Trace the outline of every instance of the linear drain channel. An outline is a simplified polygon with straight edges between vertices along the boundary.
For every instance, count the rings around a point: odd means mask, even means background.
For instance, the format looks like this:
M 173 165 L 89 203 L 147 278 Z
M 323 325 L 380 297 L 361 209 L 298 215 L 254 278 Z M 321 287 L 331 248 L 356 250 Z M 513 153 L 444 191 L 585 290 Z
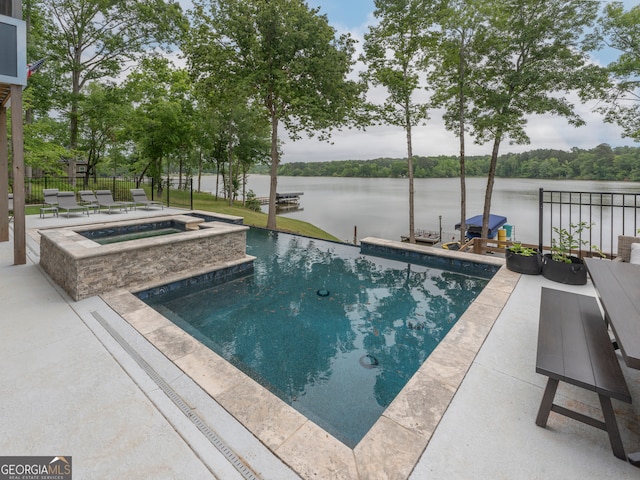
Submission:
M 154 381 L 160 388 L 198 429 L 235 468 L 245 479 L 250 480 L 260 480 L 221 439 L 203 421 L 182 399 L 169 384 L 166 383 L 159 375 L 108 323 L 97 311 L 90 312 L 100 324 L 117 342 Z

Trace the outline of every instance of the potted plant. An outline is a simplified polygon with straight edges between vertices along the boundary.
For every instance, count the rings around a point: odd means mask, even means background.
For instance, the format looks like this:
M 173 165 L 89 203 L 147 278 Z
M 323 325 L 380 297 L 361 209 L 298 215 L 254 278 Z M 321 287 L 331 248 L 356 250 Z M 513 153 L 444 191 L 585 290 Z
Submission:
M 585 222 L 581 222 L 577 224 L 570 224 L 569 229 L 554 227 L 553 230 L 557 234 L 557 238 L 552 239 L 551 253 L 543 255 L 542 270 L 542 275 L 546 278 L 561 283 L 573 285 L 584 285 L 587 281 L 587 270 L 582 259 L 576 256 L 572 255 L 572 252 L 580 250 L 582 246 L 587 246 L 589 250 L 594 250 L 601 255 L 600 250 L 595 246 L 591 246 L 588 240 L 582 240 L 582 232 L 590 229 L 592 225 Z
M 536 275 L 540 273 L 542 266 L 542 258 L 540 253 L 536 248 L 525 247 L 519 242 L 514 242 L 514 244 L 506 249 L 505 256 L 507 269 L 520 273 L 527 274 Z

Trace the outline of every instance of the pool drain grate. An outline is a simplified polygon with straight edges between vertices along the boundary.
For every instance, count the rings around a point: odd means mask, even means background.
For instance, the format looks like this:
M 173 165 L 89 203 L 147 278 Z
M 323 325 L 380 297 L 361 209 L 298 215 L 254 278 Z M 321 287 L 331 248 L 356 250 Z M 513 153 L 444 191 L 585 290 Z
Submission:
M 219 437 L 216 433 L 207 426 L 204 422 L 182 399 L 169 384 L 164 381 L 160 376 L 124 339 L 97 311 L 90 312 L 98 322 L 114 339 L 152 379 L 160 388 L 174 403 L 182 412 L 233 466 L 246 480 L 260 480 L 242 461 Z

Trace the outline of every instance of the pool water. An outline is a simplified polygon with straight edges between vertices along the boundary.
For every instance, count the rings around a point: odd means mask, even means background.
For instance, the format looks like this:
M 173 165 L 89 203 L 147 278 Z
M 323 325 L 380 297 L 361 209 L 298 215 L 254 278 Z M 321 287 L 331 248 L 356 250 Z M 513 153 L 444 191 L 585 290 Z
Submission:
M 102 245 L 122 242 L 144 238 L 148 238 L 183 232 L 185 231 L 184 225 L 171 220 L 159 221 L 128 225 L 110 226 L 97 229 L 87 230 L 77 232 L 81 235 Z
M 145 238 L 168 235 L 182 232 L 183 230 L 172 228 L 164 228 L 162 229 L 157 229 L 144 232 L 129 233 L 116 235 L 111 236 L 99 239 L 94 239 L 98 244 L 104 245 Z
M 357 247 L 251 228 L 247 236 L 247 253 L 256 257 L 252 274 L 218 285 L 199 285 L 144 299 L 148 304 L 351 448 L 358 443 L 489 281 L 486 275 L 471 275 L 362 254 Z

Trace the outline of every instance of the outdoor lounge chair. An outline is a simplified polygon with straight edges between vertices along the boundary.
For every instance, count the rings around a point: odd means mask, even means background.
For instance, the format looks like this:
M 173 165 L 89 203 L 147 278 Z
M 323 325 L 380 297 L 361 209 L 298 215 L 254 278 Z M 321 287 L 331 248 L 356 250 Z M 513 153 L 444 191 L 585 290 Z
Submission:
M 44 200 L 44 206 L 55 206 L 58 204 L 57 195 L 59 191 L 58 189 L 45 189 L 43 190 Z
M 149 210 L 150 206 L 159 205 L 163 210 L 164 206 L 163 203 L 159 201 L 149 200 L 144 190 L 140 188 L 138 189 L 130 189 L 133 198 L 133 202 L 134 208 L 138 205 L 144 205 Z
M 79 205 L 76 200 L 75 192 L 69 191 L 65 191 L 63 192 L 59 192 L 57 196 L 58 200 L 58 204 L 57 208 L 67 212 L 67 218 L 69 218 L 71 212 L 75 212 L 86 213 L 89 217 L 89 210 L 87 206 L 83 205 Z
M 43 189 L 44 200 L 43 205 L 40 209 L 40 217 L 43 218 L 47 212 L 51 212 L 53 215 L 58 216 L 58 197 L 57 197 L 59 190 L 57 189 Z
M 81 200 L 81 204 L 86 206 L 90 209 L 93 209 L 95 213 L 101 208 L 96 197 L 93 191 L 89 190 L 83 190 L 78 192 Z
M 125 213 L 127 212 L 127 203 L 123 202 L 115 201 L 112 194 L 110 190 L 97 190 L 95 194 L 97 200 L 100 207 L 108 207 L 108 213 L 110 214 L 112 208 L 124 209 Z
M 625 235 L 618 235 L 618 241 L 617 254 L 614 261 L 623 262 L 629 263 L 631 255 L 631 243 L 640 243 L 640 237 L 637 237 Z

